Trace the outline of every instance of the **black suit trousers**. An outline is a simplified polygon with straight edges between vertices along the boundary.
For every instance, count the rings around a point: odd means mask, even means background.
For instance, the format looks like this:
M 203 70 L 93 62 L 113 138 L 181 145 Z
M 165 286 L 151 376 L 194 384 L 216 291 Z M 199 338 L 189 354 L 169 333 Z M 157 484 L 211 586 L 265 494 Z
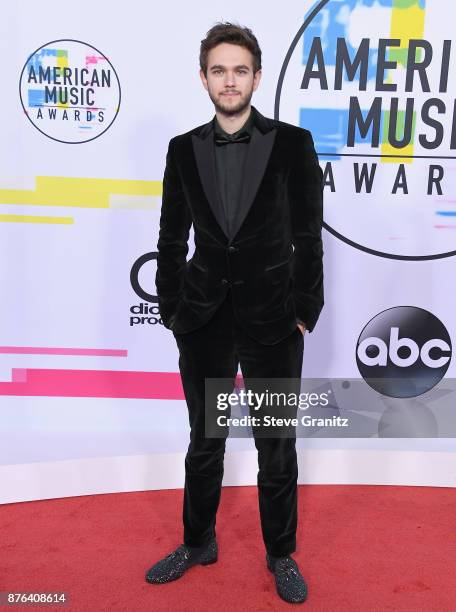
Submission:
M 301 378 L 304 338 L 298 326 L 290 335 L 273 345 L 264 345 L 249 336 L 237 320 L 233 312 L 231 291 L 212 318 L 203 326 L 189 333 L 174 334 L 179 350 L 179 367 L 189 414 L 190 432 L 190 441 L 185 461 L 185 483 L 183 508 L 184 542 L 190 546 L 202 546 L 215 536 L 216 514 L 220 499 L 226 438 L 205 438 L 205 378 L 220 378 L 229 379 L 228 384 L 232 384 L 228 392 L 232 391 L 239 364 L 244 378 Z M 262 535 L 267 552 L 274 556 L 285 556 L 295 551 L 297 520 L 297 479 L 298 473 L 295 437 L 268 438 L 256 436 L 254 431 L 255 445 L 258 452 L 258 463 L 259 469 L 257 478 Z

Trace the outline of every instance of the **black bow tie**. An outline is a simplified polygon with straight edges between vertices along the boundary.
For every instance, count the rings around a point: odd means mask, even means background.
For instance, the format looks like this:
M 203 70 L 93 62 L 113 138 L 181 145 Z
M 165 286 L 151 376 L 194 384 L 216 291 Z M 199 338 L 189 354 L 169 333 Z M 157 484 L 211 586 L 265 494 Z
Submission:
M 234 137 L 230 137 L 222 133 L 215 133 L 215 141 L 216 145 L 220 146 L 232 143 L 245 143 L 249 142 L 251 137 L 248 132 L 243 131 Z

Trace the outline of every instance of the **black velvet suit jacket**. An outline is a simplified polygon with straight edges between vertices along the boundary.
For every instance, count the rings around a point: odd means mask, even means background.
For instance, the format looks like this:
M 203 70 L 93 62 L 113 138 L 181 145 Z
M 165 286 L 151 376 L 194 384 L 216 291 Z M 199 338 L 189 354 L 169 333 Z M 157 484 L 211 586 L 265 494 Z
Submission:
M 178 335 L 201 327 L 212 317 L 230 289 L 236 317 L 250 335 L 264 345 L 275 344 L 295 330 L 298 318 L 305 322 L 309 332 L 314 328 L 323 305 L 323 253 L 321 236 L 323 199 L 323 178 L 310 131 L 265 117 L 252 105 L 255 126 L 246 159 L 241 197 L 241 210 L 231 236 L 227 235 L 223 210 L 216 182 L 214 147 L 211 122 L 170 139 L 163 182 L 163 194 L 158 245 L 156 284 L 160 314 L 164 325 Z M 187 262 L 189 230 L 193 223 L 195 250 L 192 258 Z

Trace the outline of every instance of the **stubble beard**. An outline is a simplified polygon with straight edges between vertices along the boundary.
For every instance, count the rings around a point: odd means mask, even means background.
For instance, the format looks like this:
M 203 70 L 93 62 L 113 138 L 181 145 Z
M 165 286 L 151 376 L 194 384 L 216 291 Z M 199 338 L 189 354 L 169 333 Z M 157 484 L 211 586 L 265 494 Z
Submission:
M 209 91 L 209 96 L 214 105 L 216 111 L 226 116 L 232 116 L 240 114 L 249 106 L 253 93 L 253 89 L 242 98 L 242 94 L 239 94 L 239 98 L 237 104 L 228 103 L 223 105 L 223 98 L 222 94 L 218 99 Z

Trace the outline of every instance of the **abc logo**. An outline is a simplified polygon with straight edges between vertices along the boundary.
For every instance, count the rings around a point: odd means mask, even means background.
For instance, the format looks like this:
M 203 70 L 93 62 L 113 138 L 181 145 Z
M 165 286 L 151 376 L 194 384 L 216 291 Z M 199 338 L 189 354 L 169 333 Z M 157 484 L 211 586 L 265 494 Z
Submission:
M 401 306 L 388 309 L 375 316 L 363 329 L 358 339 L 356 356 L 358 368 L 365 381 L 374 389 L 387 396 L 401 398 L 419 396 L 435 386 L 443 377 L 448 369 L 451 358 L 451 340 L 445 327 L 439 319 L 431 313 L 420 308 L 409 306 Z

